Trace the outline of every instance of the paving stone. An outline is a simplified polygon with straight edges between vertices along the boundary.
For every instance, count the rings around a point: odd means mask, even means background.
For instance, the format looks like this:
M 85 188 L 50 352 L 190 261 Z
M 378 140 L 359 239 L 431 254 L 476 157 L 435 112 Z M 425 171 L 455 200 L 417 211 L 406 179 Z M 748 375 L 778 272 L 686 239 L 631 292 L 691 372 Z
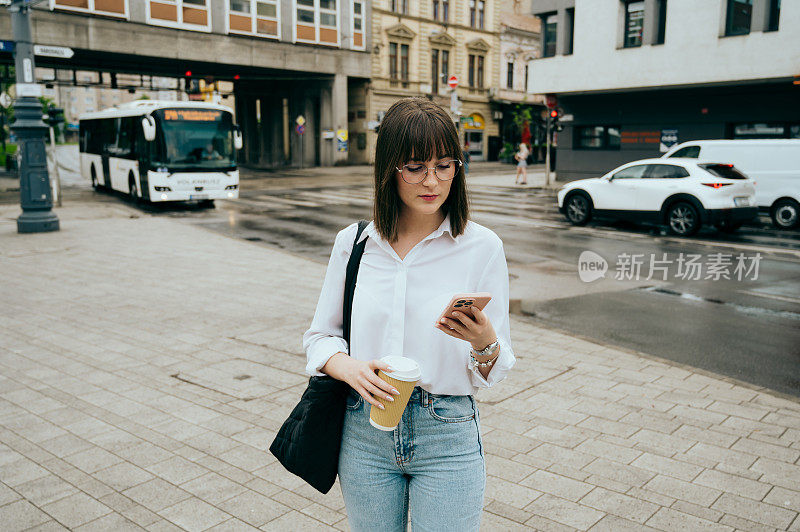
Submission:
M 49 475 L 24 483 L 14 489 L 27 500 L 40 507 L 51 502 L 55 501 L 77 492 L 77 488 L 54 475 Z
M 687 501 L 677 500 L 671 506 L 672 509 L 710 521 L 714 522 L 718 522 L 724 514 L 722 512 L 706 507 L 695 504 Z
M 153 478 L 153 475 L 142 469 L 128 462 L 123 462 L 96 472 L 92 475 L 98 480 L 120 492 L 149 480 Z
M 52 503 L 43 506 L 42 510 L 64 525 L 70 528 L 75 528 L 81 525 L 111 512 L 112 510 L 97 500 L 83 493 L 76 493 Z
M 714 509 L 753 521 L 772 526 L 776 528 L 783 529 L 787 528 L 797 516 L 797 511 L 789 510 L 772 505 L 726 493 L 721 496 L 712 506 Z
M 639 451 L 598 440 L 587 440 L 576 447 L 575 450 L 598 457 L 605 458 L 626 464 L 630 463 L 643 453 Z
M 487 471 L 491 471 L 492 475 L 502 478 L 511 482 L 519 482 L 530 475 L 535 470 L 532 467 L 507 459 L 491 455 L 486 453 L 486 467 Z
M 653 531 L 653 528 L 645 526 L 640 523 L 629 521 L 613 515 L 607 515 L 588 530 L 591 532 L 630 532 Z
M 668 508 L 661 508 L 645 523 L 651 527 L 666 531 L 681 530 L 688 530 L 700 532 L 708 531 L 711 532 L 734 532 L 732 527 L 709 521 Z
M 0 522 L 5 529 L 10 530 L 24 530 L 42 524 L 51 520 L 51 517 L 29 502 L 25 500 L 19 500 L 0 507 Z
M 113 512 L 107 515 L 80 526 L 75 529 L 76 532 L 103 532 L 114 531 L 125 532 L 140 531 L 144 529 L 118 513 Z
M 248 491 L 216 505 L 218 508 L 256 527 L 260 527 L 266 523 L 292 510 L 290 508 L 258 493 L 252 491 Z
M 734 451 L 713 445 L 702 443 L 697 443 L 684 454 L 688 456 L 695 456 L 719 463 L 724 462 L 734 466 L 743 468 L 745 469 L 753 465 L 757 457 L 751 454 Z
M 506 518 L 521 524 L 524 523 L 532 517 L 532 514 L 523 510 L 507 504 L 501 501 L 492 500 L 489 502 L 484 504 L 484 511 Z
M 719 523 L 730 526 L 738 530 L 750 532 L 773 532 L 777 529 L 773 527 L 757 523 L 735 516 L 727 514 L 720 519 Z
M 583 470 L 593 474 L 607 478 L 620 483 L 632 486 L 641 487 L 648 481 L 655 476 L 655 473 L 632 465 L 627 465 L 602 458 L 598 458 L 583 468 Z
M 208 470 L 190 461 L 178 456 L 173 456 L 164 461 L 154 464 L 147 468 L 147 471 L 173 484 L 179 485 L 183 483 L 208 473 Z
M 522 481 L 521 484 L 535 489 L 539 491 L 551 494 L 566 499 L 577 501 L 592 490 L 593 486 L 589 484 L 554 474 L 550 472 L 538 470 L 534 472 Z
M 180 502 L 172 506 L 165 508 L 158 512 L 162 516 L 182 528 L 191 531 L 202 531 L 221 523 L 231 518 L 230 515 L 195 497 L 191 497 Z
M 657 455 L 649 453 L 645 453 L 631 463 L 631 465 L 651 472 L 665 474 L 686 481 L 691 481 L 704 470 L 702 467 Z
M 776 486 L 772 488 L 768 495 L 764 497 L 763 502 L 774 505 L 783 507 L 792 510 L 800 509 L 800 492 L 779 487 Z
M 739 476 L 721 472 L 714 470 L 705 470 L 693 481 L 697 484 L 715 488 L 730 493 L 753 499 L 758 501 L 762 500 L 772 487 L 768 484 L 762 483 Z
M 190 494 L 159 478 L 155 478 L 123 491 L 123 494 L 150 510 L 156 512 L 190 497 Z
M 581 530 L 585 530 L 589 528 L 602 518 L 605 514 L 592 508 L 547 494 L 544 494 L 524 508 L 527 511 L 546 518 Z
M 722 492 L 716 489 L 710 488 L 687 482 L 663 475 L 657 475 L 644 486 L 647 489 L 678 499 L 699 504 L 705 506 L 709 506 L 719 497 Z
M 628 496 L 598 487 L 597 487 L 579 501 L 582 504 L 596 509 L 608 514 L 612 514 L 630 521 L 634 521 L 641 524 L 647 521 L 659 508 L 657 505 L 641 501 Z

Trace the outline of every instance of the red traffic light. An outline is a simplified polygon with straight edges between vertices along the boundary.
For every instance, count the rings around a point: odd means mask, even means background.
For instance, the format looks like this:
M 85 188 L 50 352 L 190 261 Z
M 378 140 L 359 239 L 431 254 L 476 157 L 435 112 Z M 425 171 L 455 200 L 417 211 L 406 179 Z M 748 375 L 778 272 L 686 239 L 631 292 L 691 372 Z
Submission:
M 558 114 L 559 114 L 557 110 L 554 109 L 550 111 L 550 117 L 553 118 L 558 118 Z
M 234 80 L 238 80 L 240 79 L 240 75 L 239 74 L 235 74 L 237 75 L 234 75 Z
M 185 77 L 190 77 L 192 76 L 192 72 L 191 70 L 187 70 L 185 73 Z

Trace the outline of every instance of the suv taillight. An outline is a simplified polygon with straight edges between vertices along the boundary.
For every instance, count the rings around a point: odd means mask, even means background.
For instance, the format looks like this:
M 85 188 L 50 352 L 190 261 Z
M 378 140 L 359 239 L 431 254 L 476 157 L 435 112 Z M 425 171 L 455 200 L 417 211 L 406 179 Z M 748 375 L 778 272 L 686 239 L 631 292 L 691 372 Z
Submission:
M 702 183 L 703 185 L 717 189 L 726 186 L 733 184 L 731 183 Z

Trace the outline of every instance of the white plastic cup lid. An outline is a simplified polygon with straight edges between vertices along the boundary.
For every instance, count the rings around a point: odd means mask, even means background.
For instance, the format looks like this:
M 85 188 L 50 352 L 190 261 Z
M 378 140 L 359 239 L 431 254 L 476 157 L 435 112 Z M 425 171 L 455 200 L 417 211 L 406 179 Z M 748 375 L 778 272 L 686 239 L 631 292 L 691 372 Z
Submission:
M 380 359 L 389 365 L 393 371 L 385 373 L 390 377 L 404 381 L 410 381 L 419 380 L 421 373 L 418 363 L 413 360 L 412 359 L 400 356 L 386 356 Z

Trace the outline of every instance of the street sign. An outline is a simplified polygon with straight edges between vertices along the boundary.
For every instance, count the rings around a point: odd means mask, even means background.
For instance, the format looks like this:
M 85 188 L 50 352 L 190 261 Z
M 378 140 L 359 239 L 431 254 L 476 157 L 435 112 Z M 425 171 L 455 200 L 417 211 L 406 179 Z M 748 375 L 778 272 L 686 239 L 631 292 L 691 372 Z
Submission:
M 302 126 L 304 125 L 306 121 L 304 117 L 301 115 L 299 115 L 296 120 L 296 122 L 298 126 Z
M 40 45 L 34 45 L 34 55 L 53 57 L 68 59 L 74 57 L 74 52 L 71 48 L 58 46 Z
M 305 131 L 305 129 L 304 125 L 300 124 L 299 123 L 296 127 L 296 131 L 299 135 L 303 135 Z
M 555 95 L 552 95 L 548 94 L 545 98 L 545 102 L 548 109 L 555 109 L 557 106 L 557 99 Z
M 4 40 L 0 40 L 0 51 L 7 52 L 13 52 L 15 48 L 15 43 L 14 41 Z
M 456 89 L 458 85 L 458 80 L 457 76 L 453 75 L 451 75 L 448 79 L 447 83 L 450 88 L 452 89 Z

